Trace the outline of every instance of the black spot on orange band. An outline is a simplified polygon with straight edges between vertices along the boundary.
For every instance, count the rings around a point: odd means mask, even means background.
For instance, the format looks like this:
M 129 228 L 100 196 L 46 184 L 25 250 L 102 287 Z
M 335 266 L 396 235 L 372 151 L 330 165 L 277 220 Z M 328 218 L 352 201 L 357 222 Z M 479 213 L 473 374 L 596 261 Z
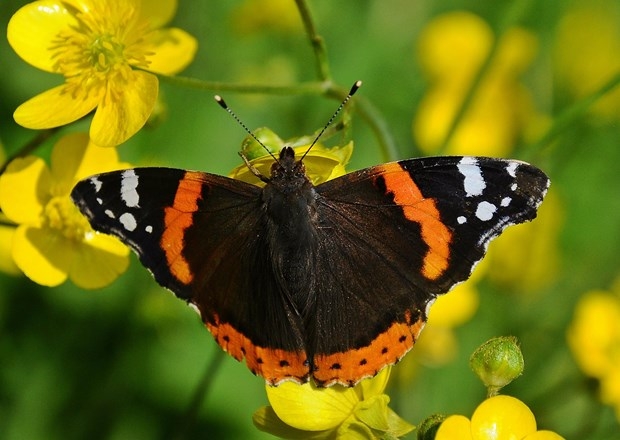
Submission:
M 274 349 L 257 346 L 248 338 L 229 324 L 220 322 L 217 315 L 212 323 L 207 322 L 206 326 L 213 335 L 217 343 L 228 353 L 238 361 L 245 359 L 248 367 L 253 373 L 262 377 L 271 385 L 276 385 L 288 380 L 300 383 L 307 382 L 310 373 L 310 369 L 305 352 L 301 351 L 295 352 L 279 349 Z
M 314 370 L 312 375 L 317 385 L 327 387 L 337 383 L 348 386 L 353 386 L 362 379 L 374 376 L 385 366 L 397 363 L 413 346 L 425 323 L 422 316 L 416 321 L 411 324 L 410 319 L 411 314 L 407 312 L 406 321 L 392 324 L 387 330 L 380 334 L 367 346 L 360 348 L 328 355 L 316 355 L 314 359 Z

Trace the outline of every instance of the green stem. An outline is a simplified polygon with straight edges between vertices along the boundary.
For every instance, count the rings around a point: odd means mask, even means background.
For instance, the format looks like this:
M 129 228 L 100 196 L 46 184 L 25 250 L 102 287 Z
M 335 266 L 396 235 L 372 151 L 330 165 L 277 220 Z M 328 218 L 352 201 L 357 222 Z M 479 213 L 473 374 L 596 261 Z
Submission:
M 374 133 L 379 143 L 382 155 L 385 161 L 392 161 L 400 158 L 398 149 L 394 140 L 391 132 L 386 121 L 376 107 L 372 103 L 371 101 L 363 97 L 357 96 L 356 98 L 357 102 L 356 103 L 357 109 L 360 115 L 366 122 Z
M 177 86 L 212 92 L 230 92 L 251 94 L 290 95 L 319 95 L 326 94 L 329 84 L 324 82 L 307 82 L 291 85 L 279 85 L 223 82 L 217 81 L 206 81 L 194 78 L 181 76 L 167 76 L 159 74 L 157 76 L 164 82 Z
M 551 144 L 556 138 L 560 134 L 568 127 L 576 121 L 582 118 L 584 114 L 588 111 L 593 104 L 620 84 L 620 71 L 615 76 L 593 93 L 580 100 L 562 112 L 558 117 L 554 118 L 554 123 L 543 137 L 526 149 L 531 152 L 539 151 Z
M 181 423 L 179 423 L 177 433 L 172 438 L 180 440 L 186 438 L 194 425 L 200 408 L 205 398 L 209 391 L 214 378 L 225 357 L 224 351 L 217 349 L 214 353 L 212 359 L 208 363 L 202 377 L 195 390 Z
M 327 81 L 331 80 L 331 77 L 326 47 L 323 38 L 317 33 L 315 25 L 309 9 L 306 0 L 295 0 L 303 24 L 313 49 L 316 61 L 317 77 L 322 81 Z
M 357 111 L 370 127 L 378 141 L 381 149 L 382 155 L 386 161 L 395 160 L 399 158 L 398 150 L 388 126 L 387 123 L 377 108 L 373 105 L 371 101 L 358 94 L 354 98 Z M 334 85 L 327 87 L 325 95 L 338 101 L 342 101 L 347 95 L 350 90 Z

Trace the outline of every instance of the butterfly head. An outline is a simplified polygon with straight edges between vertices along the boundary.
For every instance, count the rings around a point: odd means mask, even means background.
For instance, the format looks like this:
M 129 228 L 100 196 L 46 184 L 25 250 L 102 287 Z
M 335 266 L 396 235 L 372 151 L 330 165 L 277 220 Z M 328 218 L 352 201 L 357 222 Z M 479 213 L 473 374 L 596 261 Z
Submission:
M 305 167 L 302 160 L 295 161 L 295 153 L 292 147 L 286 146 L 280 152 L 278 161 L 274 162 L 271 168 L 271 180 L 292 181 L 299 179 L 303 180 L 307 180 L 305 171 Z

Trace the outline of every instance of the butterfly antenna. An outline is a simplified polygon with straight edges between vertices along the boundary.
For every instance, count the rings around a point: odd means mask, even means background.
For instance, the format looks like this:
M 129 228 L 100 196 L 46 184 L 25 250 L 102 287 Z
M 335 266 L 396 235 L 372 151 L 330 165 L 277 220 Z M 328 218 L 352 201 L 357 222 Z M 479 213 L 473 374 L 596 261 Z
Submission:
M 226 103 L 223 98 L 219 95 L 215 95 L 214 98 L 216 102 L 234 118 L 237 122 L 255 141 L 259 143 L 272 158 L 277 162 L 279 162 L 277 158 L 265 145 L 240 119 L 232 110 Z M 249 163 L 246 157 L 241 153 L 240 154 L 247 166 Z
M 303 155 L 300 159 L 301 162 L 321 137 L 326 130 L 332 123 L 336 117 L 342 109 L 361 86 L 363 81 L 359 80 L 354 83 L 349 92 L 328 121 L 319 133 Z

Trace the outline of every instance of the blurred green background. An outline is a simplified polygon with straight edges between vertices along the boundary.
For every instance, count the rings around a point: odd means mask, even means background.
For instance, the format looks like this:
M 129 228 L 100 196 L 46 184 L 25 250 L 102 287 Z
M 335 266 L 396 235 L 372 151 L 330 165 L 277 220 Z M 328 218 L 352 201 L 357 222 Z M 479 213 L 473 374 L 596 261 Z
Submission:
M 358 94 L 372 103 L 389 129 L 402 159 L 433 152 L 411 133 L 414 119 L 423 122 L 420 107 L 442 83 L 426 68 L 418 47 L 425 28 L 444 13 L 467 10 L 484 20 L 495 34 L 506 32 L 507 22 L 528 31 L 529 60 L 506 76 L 506 82 L 520 91 L 506 94 L 502 103 L 509 109 L 520 108 L 523 90 L 529 97 L 527 115 L 520 114 L 505 149 L 497 154 L 531 161 L 549 173 L 553 183 L 555 221 L 522 242 L 505 243 L 500 251 L 507 255 L 539 239 L 547 243 L 542 257 L 517 261 L 537 266 L 508 269 L 495 254 L 477 288 L 480 304 L 476 314 L 454 330 L 456 347 L 447 363 L 405 362 L 394 368 L 390 406 L 414 425 L 433 413 L 470 415 L 486 392 L 468 368 L 468 356 L 478 345 L 493 336 L 513 334 L 520 338 L 526 362 L 525 374 L 504 390 L 531 406 L 540 427 L 553 430 L 568 438 L 617 439 L 620 431 L 614 409 L 598 401 L 596 381 L 585 376 L 574 361 L 565 338 L 579 296 L 592 289 L 610 289 L 620 273 L 620 98 L 616 89 L 603 108 L 588 109 L 568 119 L 550 143 L 536 144 L 566 110 L 620 72 L 620 33 L 589 42 L 593 55 L 574 45 L 569 37 L 594 36 L 611 26 L 607 23 L 570 21 L 586 6 L 606 12 L 599 16 L 620 30 L 620 4 L 616 1 L 590 1 L 342 0 L 341 2 L 309 1 L 318 31 L 325 39 L 333 81 L 347 88 L 358 78 L 365 82 Z M 250 375 L 245 366 L 226 356 L 210 381 L 209 390 L 195 418 L 187 416 L 192 396 L 219 349 L 194 312 L 171 294 L 158 287 L 133 256 L 130 270 L 112 285 L 97 291 L 81 291 L 69 282 L 56 288 L 39 287 L 25 278 L 0 274 L 0 439 L 270 438 L 253 427 L 251 413 L 267 403 L 262 379 Z M 193 34 L 200 42 L 197 57 L 181 75 L 210 81 L 288 84 L 316 80 L 313 52 L 296 18 L 263 7 L 264 16 L 244 10 L 255 1 L 181 1 L 173 24 Z M 118 149 L 123 160 L 142 165 L 156 164 L 226 174 L 240 163 L 237 153 L 245 132 L 212 101 L 213 91 L 199 91 L 160 82 L 165 112 L 159 125 L 143 130 Z M 281 96 L 227 92 L 222 95 L 251 129 L 267 125 L 284 139 L 309 134 L 322 127 L 338 103 L 322 96 L 296 95 Z M 57 76 L 36 70 L 18 58 L 3 37 L 0 41 L 0 138 L 8 157 L 36 135 L 14 123 L 12 113 L 20 103 L 62 81 Z M 354 114 L 352 132 L 356 147 L 348 169 L 352 170 L 386 161 L 367 122 Z M 4 0 L 0 6 L 2 29 L 23 2 Z M 56 136 L 35 153 L 47 157 Z M 482 133 L 496 129 L 492 111 Z M 64 131 L 88 129 L 85 121 Z M 469 153 L 464 145 L 458 154 Z M 400 372 L 409 367 L 416 373 Z

